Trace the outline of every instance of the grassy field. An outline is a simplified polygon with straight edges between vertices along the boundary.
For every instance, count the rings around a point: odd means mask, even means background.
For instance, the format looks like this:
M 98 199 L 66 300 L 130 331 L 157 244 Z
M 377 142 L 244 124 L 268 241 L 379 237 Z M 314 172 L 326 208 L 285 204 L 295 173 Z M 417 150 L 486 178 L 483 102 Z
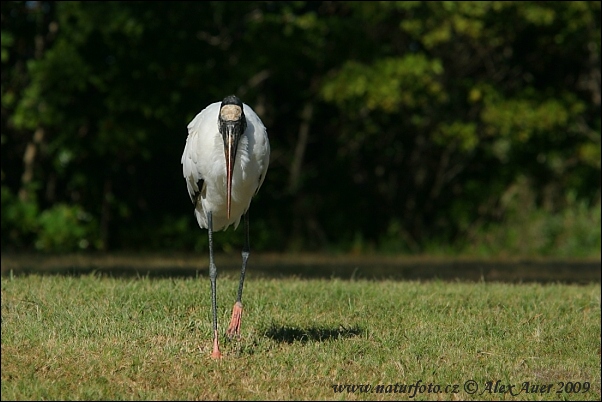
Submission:
M 242 339 L 222 342 L 223 360 L 210 360 L 211 334 L 209 282 L 205 272 L 196 277 L 113 276 L 94 274 L 72 275 L 2 274 L 2 400 L 110 399 L 119 400 L 249 400 L 400 400 L 601 400 L 600 368 L 600 283 L 576 284 L 467 281 L 317 278 L 283 277 L 256 277 L 251 270 L 245 286 Z M 228 322 L 237 286 L 237 275 L 228 271 L 218 278 L 219 316 L 222 334 Z

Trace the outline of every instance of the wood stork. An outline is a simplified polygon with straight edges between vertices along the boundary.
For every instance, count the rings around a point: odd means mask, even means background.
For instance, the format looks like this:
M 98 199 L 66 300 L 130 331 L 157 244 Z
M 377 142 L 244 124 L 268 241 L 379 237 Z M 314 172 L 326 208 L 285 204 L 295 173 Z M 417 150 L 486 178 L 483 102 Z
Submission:
M 194 117 L 187 127 L 188 135 L 181 161 L 189 195 L 194 205 L 194 213 L 200 227 L 208 230 L 209 244 L 209 272 L 210 278 L 214 336 L 212 358 L 221 358 L 218 338 L 217 317 L 216 284 L 217 270 L 214 262 L 213 247 L 213 231 L 225 230 L 232 224 L 236 230 L 244 214 L 244 243 L 242 251 L 242 267 L 236 302 L 233 307 L 231 322 L 226 332 L 228 336 L 239 335 L 242 315 L 242 294 L 246 268 L 249 255 L 249 217 L 248 212 L 252 197 L 257 193 L 265 178 L 269 163 L 270 147 L 265 127 L 256 113 L 236 96 L 230 94 L 220 102 L 212 103 Z

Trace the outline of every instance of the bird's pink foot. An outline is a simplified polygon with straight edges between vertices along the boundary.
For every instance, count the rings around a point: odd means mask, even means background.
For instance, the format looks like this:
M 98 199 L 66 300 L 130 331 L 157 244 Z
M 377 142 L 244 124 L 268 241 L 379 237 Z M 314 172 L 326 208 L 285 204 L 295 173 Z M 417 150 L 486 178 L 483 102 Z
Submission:
M 240 334 L 241 319 L 242 315 L 243 307 L 241 302 L 236 302 L 233 307 L 231 321 L 226 333 L 230 337 L 235 335 L 239 336 Z
M 219 359 L 222 358 L 222 354 L 219 347 L 218 336 L 218 334 L 216 330 L 214 334 L 213 351 L 211 355 L 211 358 L 215 359 Z

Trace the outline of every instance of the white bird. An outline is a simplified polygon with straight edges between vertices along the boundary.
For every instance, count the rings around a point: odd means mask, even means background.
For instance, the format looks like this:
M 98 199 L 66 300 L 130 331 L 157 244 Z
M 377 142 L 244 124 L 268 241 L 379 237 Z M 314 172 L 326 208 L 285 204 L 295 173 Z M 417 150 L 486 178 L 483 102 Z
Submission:
M 249 221 L 248 212 L 252 198 L 260 188 L 265 178 L 269 163 L 270 147 L 265 127 L 256 113 L 236 96 L 230 94 L 220 102 L 212 103 L 199 113 L 188 125 L 188 135 L 181 161 L 189 195 L 194 205 L 194 213 L 200 227 L 208 230 L 209 242 L 209 270 L 211 289 L 214 336 L 212 358 L 222 357 L 219 346 L 217 323 L 216 282 L 217 272 L 213 255 L 213 231 L 225 230 L 232 224 L 236 230 L 244 214 L 244 243 L 242 251 L 242 266 L 237 298 L 233 308 L 231 321 L 227 331 L 228 336 L 239 335 L 242 315 L 242 293 L 246 267 L 249 255 Z

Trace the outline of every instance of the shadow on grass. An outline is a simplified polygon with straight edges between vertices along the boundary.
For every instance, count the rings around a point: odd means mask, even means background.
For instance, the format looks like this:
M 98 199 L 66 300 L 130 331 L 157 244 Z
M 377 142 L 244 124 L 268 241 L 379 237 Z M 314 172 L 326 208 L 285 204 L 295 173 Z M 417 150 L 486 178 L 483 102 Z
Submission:
M 323 342 L 354 337 L 360 335 L 362 332 L 361 328 L 355 326 L 347 328 L 341 325 L 337 328 L 319 327 L 299 328 L 282 325 L 271 324 L 273 325 L 264 332 L 264 336 L 280 343 L 289 343 L 298 342 L 305 343 L 311 341 Z

